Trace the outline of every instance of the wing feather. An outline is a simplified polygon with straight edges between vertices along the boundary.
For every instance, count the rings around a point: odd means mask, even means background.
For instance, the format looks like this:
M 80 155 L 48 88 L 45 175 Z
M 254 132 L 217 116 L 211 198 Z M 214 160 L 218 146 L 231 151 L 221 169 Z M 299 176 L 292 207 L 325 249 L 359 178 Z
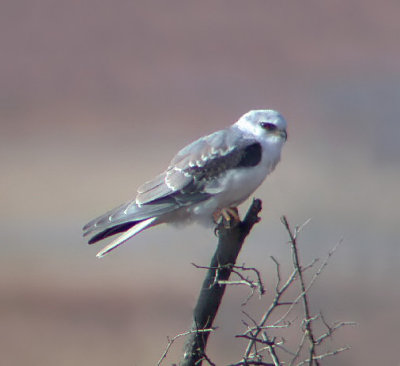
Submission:
M 142 184 L 137 190 L 138 193 L 144 193 L 153 189 L 165 183 L 165 172 L 163 172 L 153 179 Z
M 200 171 L 211 171 L 206 167 L 221 158 L 226 156 L 237 148 L 237 142 L 240 136 L 236 130 L 230 128 L 219 131 L 199 139 L 180 150 L 172 160 L 167 170 L 158 176 L 153 180 L 146 183 L 138 189 L 136 200 L 137 204 L 147 204 L 172 195 L 176 197 L 182 192 L 200 193 L 204 185 L 202 181 L 201 184 L 196 177 Z M 222 170 L 218 171 L 215 170 L 210 173 L 220 174 Z
M 163 215 L 174 211 L 181 207 L 208 199 L 212 195 L 218 193 L 224 189 L 224 185 L 220 183 L 219 177 L 232 168 L 239 167 L 253 166 L 258 163 L 257 159 L 261 159 L 261 146 L 254 139 L 246 138 L 232 127 L 228 129 L 219 131 L 200 139 L 182 149 L 172 160 L 167 170 L 150 181 L 146 182 L 138 189 L 136 199 L 123 204 L 91 221 L 83 228 L 85 236 L 95 231 L 102 231 L 92 238 L 91 242 L 96 241 L 128 229 L 129 234 L 115 241 L 101 253 L 105 253 L 147 227 L 160 222 L 159 217 Z

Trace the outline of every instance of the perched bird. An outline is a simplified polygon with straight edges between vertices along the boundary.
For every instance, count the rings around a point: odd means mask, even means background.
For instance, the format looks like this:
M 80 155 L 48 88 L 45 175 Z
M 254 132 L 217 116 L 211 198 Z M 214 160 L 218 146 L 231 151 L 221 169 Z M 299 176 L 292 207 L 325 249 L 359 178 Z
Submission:
M 83 227 L 84 236 L 92 234 L 89 245 L 116 234 L 123 233 L 98 253 L 96 257 L 101 257 L 125 242 L 135 235 L 146 229 L 162 223 L 188 223 L 194 221 L 207 224 L 217 223 L 221 220 L 228 224 L 239 220 L 237 206 L 248 198 L 259 186 L 279 162 L 282 147 L 287 138 L 286 121 L 279 112 L 272 110 L 252 110 L 245 114 L 235 123 L 226 129 L 218 131 L 197 140 L 180 150 L 163 173 L 138 188 L 136 198 L 116 208 L 93 220 Z

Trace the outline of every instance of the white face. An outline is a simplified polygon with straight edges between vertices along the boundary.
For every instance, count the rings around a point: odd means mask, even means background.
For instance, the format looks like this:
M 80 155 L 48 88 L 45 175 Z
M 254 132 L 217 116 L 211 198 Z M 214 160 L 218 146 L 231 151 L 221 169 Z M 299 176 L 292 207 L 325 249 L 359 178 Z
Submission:
M 250 133 L 255 136 L 263 139 L 274 140 L 282 142 L 285 142 L 287 137 L 286 126 L 287 128 L 286 122 L 282 115 L 278 112 L 274 110 L 252 110 L 242 116 L 235 124 L 238 128 L 244 132 Z

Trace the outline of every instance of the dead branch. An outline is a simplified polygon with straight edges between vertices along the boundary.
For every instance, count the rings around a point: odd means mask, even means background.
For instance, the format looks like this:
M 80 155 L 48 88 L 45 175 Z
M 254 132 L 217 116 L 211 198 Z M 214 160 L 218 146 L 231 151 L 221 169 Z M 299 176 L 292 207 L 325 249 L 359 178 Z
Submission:
M 188 331 L 178 334 L 171 338 L 167 336 L 167 340 L 168 342 L 165 350 L 157 364 L 157 366 L 160 366 L 164 359 L 166 358 L 170 348 L 177 339 L 181 337 L 187 336 L 192 333 L 195 332 L 211 332 L 215 330 L 217 328 L 209 328 L 211 329 L 194 330 Z
M 348 349 L 348 345 L 331 350 L 325 344 L 342 327 L 355 324 L 351 322 L 336 322 L 329 324 L 321 313 L 311 314 L 309 293 L 310 289 L 322 273 L 341 241 L 332 248 L 320 266 L 316 267 L 319 258 L 313 259 L 309 264 L 302 265 L 297 239 L 302 228 L 309 222 L 292 230 L 286 218 L 282 217 L 282 222 L 289 236 L 289 246 L 292 259 L 291 264 L 292 270 L 283 278 L 279 261 L 271 256 L 275 268 L 277 281 L 275 286 L 273 299 L 259 321 L 242 309 L 243 314 L 248 320 L 242 322 L 246 329 L 243 333 L 235 336 L 248 341 L 243 357 L 240 361 L 228 366 L 244 366 L 253 365 L 276 366 L 287 364 L 291 366 L 318 366 L 325 358 L 334 356 Z M 215 329 L 212 325 L 223 297 L 226 285 L 244 285 L 249 287 L 251 292 L 243 305 L 247 304 L 256 289 L 262 297 L 265 292 L 260 273 L 256 268 L 234 265 L 245 239 L 255 223 L 259 221 L 258 214 L 261 209 L 261 201 L 255 199 L 243 221 L 233 228 L 218 227 L 218 246 L 209 267 L 192 264 L 197 268 L 206 269 L 207 273 L 201 289 L 198 301 L 193 314 L 193 323 L 191 329 L 168 340 L 168 345 L 158 364 L 161 365 L 174 341 L 179 337 L 188 336 L 180 366 L 188 366 L 201 365 L 204 360 L 208 365 L 215 366 L 205 352 L 209 333 Z M 287 328 L 296 329 L 295 346 L 288 346 L 284 335 Z M 307 281 L 305 275 L 306 271 L 312 271 Z M 247 277 L 246 272 L 256 278 Z M 231 274 L 237 277 L 230 279 Z M 293 340 L 293 334 L 288 338 Z
M 232 279 L 228 280 L 216 279 L 216 283 L 220 285 L 244 285 L 250 287 L 251 291 L 241 305 L 245 306 L 253 296 L 256 290 L 258 290 L 260 297 L 265 294 L 265 290 L 264 285 L 262 281 L 260 272 L 256 268 L 252 267 L 247 267 L 243 264 L 242 266 L 232 265 L 228 265 L 231 271 L 231 275 L 234 274 L 239 279 L 237 280 Z M 193 266 L 200 269 L 205 269 L 209 270 L 212 269 L 219 270 L 223 267 L 216 267 L 202 266 L 192 263 Z M 243 274 L 241 272 L 250 272 L 254 274 L 256 278 L 256 281 Z
M 303 275 L 303 271 L 300 263 L 299 254 L 297 248 L 297 231 L 294 235 L 285 216 L 283 216 L 282 221 L 290 237 L 290 243 L 292 251 L 293 261 L 294 267 L 298 270 L 299 279 L 301 290 L 301 296 L 303 304 L 305 318 L 304 321 L 306 331 L 305 332 L 306 336 L 309 340 L 309 365 L 312 366 L 314 360 L 315 364 L 319 366 L 319 361 L 316 359 L 314 359 L 316 342 L 312 325 L 312 319 L 310 314 L 310 310 L 309 303 L 306 291 L 306 285 L 305 280 Z
M 209 334 L 209 332 L 199 332 L 199 330 L 211 328 L 224 294 L 226 286 L 222 281 L 228 281 L 229 278 L 245 239 L 254 225 L 260 220 L 258 215 L 262 208 L 260 200 L 254 200 L 245 217 L 245 219 L 233 228 L 226 228 L 220 225 L 217 230 L 219 239 L 216 251 L 212 259 L 201 289 L 196 307 L 195 306 L 193 317 L 193 323 L 191 329 L 192 333 L 190 334 L 184 347 L 184 355 L 179 366 L 200 366 L 205 355 L 205 350 Z
M 268 356 L 275 366 L 281 365 L 285 362 L 292 366 L 297 362 L 297 366 L 304 365 L 320 365 L 320 361 L 327 357 L 333 356 L 348 349 L 347 346 L 323 353 L 317 353 L 319 347 L 339 329 L 348 325 L 355 325 L 351 322 L 337 322 L 330 326 L 321 313 L 312 316 L 310 308 L 309 290 L 322 273 L 341 241 L 336 244 L 328 254 L 327 258 L 323 261 L 319 268 L 315 269 L 310 281 L 306 281 L 304 274 L 307 270 L 312 270 L 319 259 L 315 259 L 310 263 L 302 266 L 299 252 L 297 238 L 301 230 L 309 221 L 305 224 L 292 230 L 286 218 L 282 216 L 282 222 L 289 235 L 289 241 L 292 259 L 292 271 L 283 283 L 279 261 L 271 257 L 275 265 L 277 281 L 273 301 L 258 322 L 243 310 L 243 314 L 251 321 L 251 325 L 243 321 L 243 324 L 248 328 L 236 338 L 244 338 L 249 341 L 241 361 L 230 366 L 248 365 L 255 364 L 268 364 L 262 360 Z M 285 340 L 282 336 L 274 336 L 271 332 L 284 328 L 288 328 L 297 324 L 299 328 L 301 337 L 298 342 L 296 350 L 292 351 L 284 346 Z M 288 318 L 301 302 L 303 318 L 299 320 Z M 282 299 L 298 282 L 299 286 L 299 293 L 288 300 Z M 288 308 L 279 316 L 277 320 L 273 320 L 273 315 L 283 306 Z M 326 329 L 321 335 L 317 336 L 317 332 L 322 326 Z

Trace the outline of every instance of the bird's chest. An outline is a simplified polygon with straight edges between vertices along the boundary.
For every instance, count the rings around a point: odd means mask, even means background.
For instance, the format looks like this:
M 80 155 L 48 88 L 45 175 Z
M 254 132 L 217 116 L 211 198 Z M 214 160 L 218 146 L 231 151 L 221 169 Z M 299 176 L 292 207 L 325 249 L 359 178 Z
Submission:
M 201 222 L 212 223 L 212 213 L 217 209 L 237 206 L 243 202 L 259 187 L 266 177 L 275 167 L 279 159 L 279 154 L 276 155 L 264 150 L 261 162 L 255 166 L 230 169 L 215 179 L 209 180 L 203 188 L 203 192 L 210 194 L 210 198 L 186 209 L 189 218 L 195 219 Z
M 237 206 L 248 198 L 263 181 L 268 172 L 266 168 L 259 169 L 249 168 L 242 168 L 229 171 L 218 179 L 214 181 L 211 185 L 206 188 L 206 192 L 211 194 L 210 198 L 195 205 L 186 208 L 186 212 L 190 218 L 207 225 L 212 224 L 212 214 L 218 209 Z
M 229 207 L 238 205 L 244 201 L 258 188 L 265 178 L 268 173 L 267 167 L 261 167 L 243 168 L 230 171 L 220 180 L 220 187 L 223 189 L 217 194 L 218 198 L 219 207 Z

